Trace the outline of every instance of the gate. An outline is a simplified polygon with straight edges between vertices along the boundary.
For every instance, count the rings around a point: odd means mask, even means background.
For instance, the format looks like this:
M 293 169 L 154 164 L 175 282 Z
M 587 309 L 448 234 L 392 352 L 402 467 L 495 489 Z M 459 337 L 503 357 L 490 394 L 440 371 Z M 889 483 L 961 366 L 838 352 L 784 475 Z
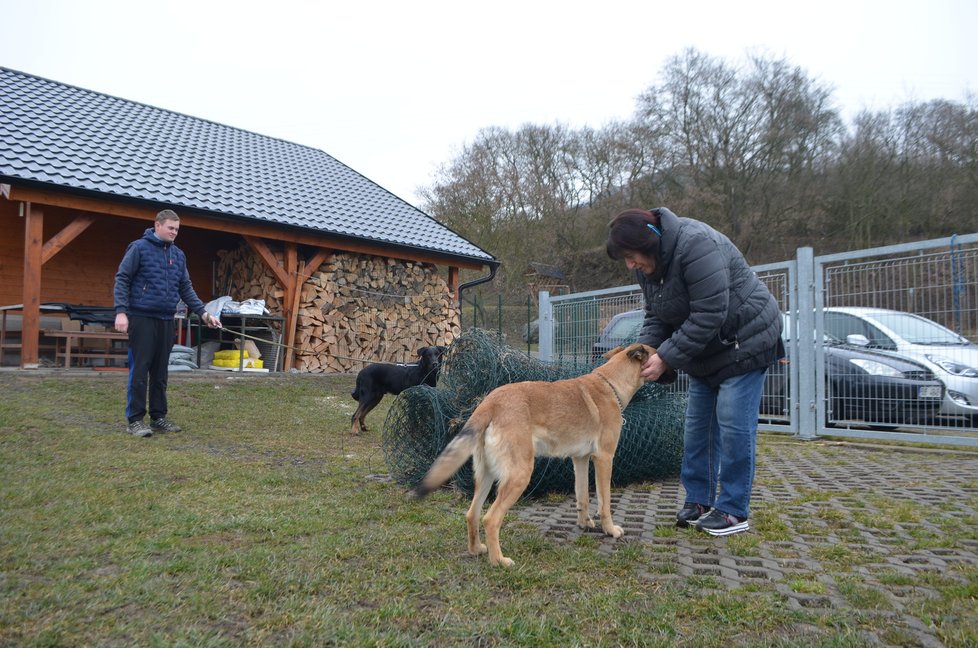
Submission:
M 760 430 L 787 433 L 806 439 L 829 436 L 978 446 L 978 313 L 978 233 L 947 238 L 815 257 L 811 248 L 799 248 L 795 260 L 753 267 L 780 304 L 785 317 L 785 342 L 788 361 L 769 370 L 759 421 Z M 637 285 L 559 296 L 539 293 L 540 359 L 565 365 L 590 366 L 594 361 L 593 349 L 605 326 L 616 314 L 643 308 L 641 289 Z M 922 316 L 971 343 L 938 347 L 937 339 L 917 340 L 924 343 L 905 347 L 882 334 L 868 317 L 887 317 L 886 310 Z M 891 391 L 884 375 L 891 364 L 905 370 L 897 381 L 918 380 L 913 395 Z M 871 371 L 880 378 L 870 386 L 861 384 Z M 916 415 L 924 407 L 935 416 Z M 907 319 L 894 314 L 894 322 Z M 683 389 L 682 375 L 677 387 Z

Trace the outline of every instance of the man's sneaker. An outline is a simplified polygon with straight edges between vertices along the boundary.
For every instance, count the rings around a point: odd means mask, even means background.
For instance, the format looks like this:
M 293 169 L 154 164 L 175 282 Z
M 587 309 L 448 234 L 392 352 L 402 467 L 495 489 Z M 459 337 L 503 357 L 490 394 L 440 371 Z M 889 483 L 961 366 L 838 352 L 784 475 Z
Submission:
M 147 437 L 152 436 L 152 431 L 141 419 L 128 424 L 127 431 L 131 434 L 138 437 Z
M 682 509 L 678 512 L 677 517 L 676 526 L 680 528 L 687 528 L 694 522 L 709 511 L 709 507 L 704 506 L 696 503 L 686 503 Z
M 700 519 L 695 522 L 696 527 L 700 530 L 715 536 L 724 536 L 739 533 L 749 530 L 749 524 L 746 518 L 742 519 L 715 509 L 706 516 Z
M 162 433 L 167 432 L 180 432 L 182 428 L 165 417 L 152 420 L 150 426 L 153 431 Z

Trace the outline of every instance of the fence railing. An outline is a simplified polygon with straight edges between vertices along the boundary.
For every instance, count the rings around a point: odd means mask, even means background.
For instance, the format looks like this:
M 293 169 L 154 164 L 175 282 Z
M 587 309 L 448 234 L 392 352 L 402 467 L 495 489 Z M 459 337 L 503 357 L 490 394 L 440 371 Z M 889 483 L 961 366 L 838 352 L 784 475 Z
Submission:
M 948 238 L 815 257 L 811 248 L 800 248 L 794 260 L 753 267 L 780 304 L 790 330 L 785 337 L 790 363 L 770 371 L 765 388 L 765 403 L 784 403 L 760 414 L 760 429 L 786 432 L 805 438 L 827 435 L 978 446 L 978 364 L 971 353 L 978 353 L 978 251 L 978 233 Z M 838 393 L 865 378 L 846 356 L 847 349 L 879 354 L 872 344 L 860 349 L 861 340 L 847 336 L 842 347 L 830 336 L 839 332 L 833 315 L 826 324 L 825 311 L 854 306 L 882 308 L 923 316 L 967 338 L 974 344 L 943 352 L 950 357 L 931 362 L 930 355 L 894 348 L 882 353 L 920 363 L 920 376 L 931 375 L 932 380 L 920 389 L 943 383 L 945 403 L 934 417 L 900 419 L 896 425 L 884 418 L 884 408 L 907 406 L 908 396 L 895 403 L 892 392 Z M 595 360 L 595 344 L 614 315 L 643 307 L 641 289 L 636 285 L 557 296 L 542 292 L 539 299 L 540 360 L 562 364 L 589 365 Z M 856 412 L 880 411 L 880 420 L 855 417 Z M 871 371 L 886 371 L 884 364 L 868 365 Z M 946 366 L 963 374 L 959 377 L 941 369 Z M 947 401 L 949 390 L 958 406 Z

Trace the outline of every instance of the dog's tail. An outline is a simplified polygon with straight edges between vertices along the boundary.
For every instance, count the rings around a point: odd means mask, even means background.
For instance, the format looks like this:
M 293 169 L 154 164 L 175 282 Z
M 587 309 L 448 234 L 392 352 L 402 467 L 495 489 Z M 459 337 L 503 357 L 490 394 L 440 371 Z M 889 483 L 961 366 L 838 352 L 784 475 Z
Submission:
M 465 463 L 473 454 L 480 435 L 485 429 L 485 425 L 479 426 L 470 419 L 463 428 L 449 443 L 436 459 L 419 485 L 412 491 L 412 495 L 419 499 L 426 496 L 446 483 Z

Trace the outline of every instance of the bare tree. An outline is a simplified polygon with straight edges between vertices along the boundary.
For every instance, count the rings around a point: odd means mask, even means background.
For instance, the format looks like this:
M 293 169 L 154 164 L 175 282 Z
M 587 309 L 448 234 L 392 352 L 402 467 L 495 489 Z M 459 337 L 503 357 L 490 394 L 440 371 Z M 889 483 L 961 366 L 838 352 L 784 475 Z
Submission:
M 661 84 L 648 89 L 639 99 L 636 118 L 649 125 L 657 125 L 668 133 L 670 154 L 667 166 L 673 192 L 668 198 L 684 206 L 697 208 L 696 216 L 711 222 L 725 231 L 744 248 L 748 248 L 756 231 L 775 232 L 784 230 L 787 222 L 798 213 L 801 200 L 812 192 L 811 178 L 820 172 L 824 154 L 834 146 L 841 129 L 841 121 L 829 104 L 830 92 L 784 61 L 752 55 L 743 71 L 692 49 L 666 63 Z
M 837 246 L 860 247 L 946 236 L 957 231 L 972 231 L 978 227 L 978 112 L 977 107 L 941 100 L 927 103 L 908 103 L 894 110 L 860 113 L 854 121 L 853 133 L 843 141 L 831 173 L 832 181 L 825 192 L 832 202 L 827 217 L 828 230 L 841 234 L 833 243 Z
M 529 260 L 555 263 L 572 273 L 571 283 L 588 289 L 621 280 L 618 266 L 605 262 L 603 247 L 609 218 L 624 207 L 666 205 L 678 213 L 706 220 L 728 234 L 755 263 L 789 258 L 798 245 L 816 245 L 825 252 L 978 230 L 978 107 L 974 98 L 963 104 L 946 101 L 904 105 L 893 111 L 859 114 L 848 132 L 832 104 L 831 90 L 785 60 L 754 54 L 739 68 L 691 49 L 667 61 L 657 82 L 638 98 L 633 119 L 573 131 L 561 125 L 525 125 L 516 131 L 495 127 L 483 129 L 458 155 L 440 168 L 432 185 L 420 191 L 427 210 L 442 222 L 497 255 L 503 263 L 499 282 L 511 292 L 520 291 Z

